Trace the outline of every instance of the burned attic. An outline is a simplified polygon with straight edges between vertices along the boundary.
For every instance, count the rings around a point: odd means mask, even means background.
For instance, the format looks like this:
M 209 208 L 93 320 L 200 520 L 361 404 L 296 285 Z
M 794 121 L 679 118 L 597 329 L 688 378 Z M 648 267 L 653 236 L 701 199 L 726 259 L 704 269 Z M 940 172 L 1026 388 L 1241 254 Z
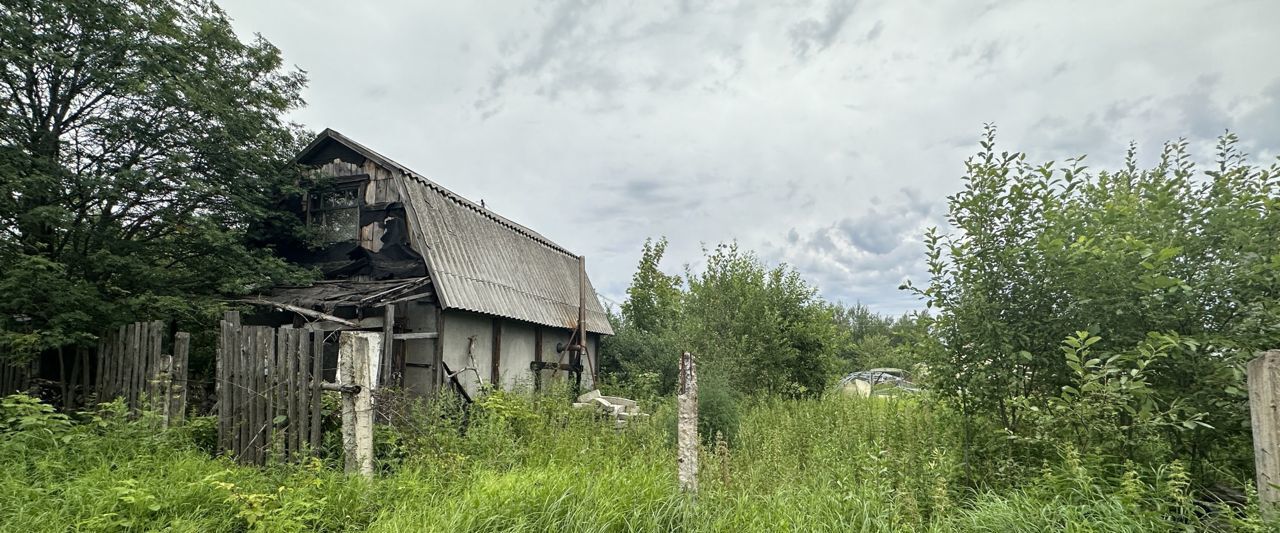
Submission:
M 413 394 L 429 394 L 444 388 L 473 399 L 485 386 L 538 388 L 558 379 L 586 391 L 595 386 L 599 338 L 613 333 L 585 271 L 585 260 L 530 229 L 505 218 L 328 128 L 295 158 L 324 177 L 325 187 L 309 191 L 291 207 L 323 241 L 322 247 L 277 246 L 288 260 L 320 270 L 324 278 L 307 286 L 277 287 L 249 300 L 258 312 L 244 316 L 246 324 L 294 327 L 327 332 L 324 348 L 325 369 L 336 367 L 338 331 L 351 330 L 381 331 L 385 342 L 376 380 L 383 385 L 401 387 Z

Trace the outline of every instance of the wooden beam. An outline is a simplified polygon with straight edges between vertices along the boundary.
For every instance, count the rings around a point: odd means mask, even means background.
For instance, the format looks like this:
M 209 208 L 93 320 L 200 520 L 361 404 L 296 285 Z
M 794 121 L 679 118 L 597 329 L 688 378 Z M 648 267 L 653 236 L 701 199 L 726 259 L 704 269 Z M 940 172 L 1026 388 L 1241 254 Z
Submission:
M 440 336 L 438 332 L 408 332 L 406 333 L 396 333 L 391 337 L 395 340 L 407 340 L 430 339 L 436 339 Z
M 542 332 L 541 326 L 535 326 L 534 351 L 534 363 L 543 363 Z M 535 391 L 541 391 L 541 370 L 534 370 L 534 385 Z
M 289 304 L 259 298 L 257 299 L 244 299 L 235 301 L 241 302 L 274 307 L 304 315 L 349 326 L 353 328 L 358 328 L 362 326 L 354 322 L 325 313 Z
M 392 365 L 394 341 L 394 326 L 396 311 L 396 305 L 389 305 L 385 307 L 383 319 L 383 339 L 379 369 L 380 376 L 375 376 L 379 383 L 385 386 L 391 383 Z
M 431 298 L 435 296 L 433 292 L 426 292 L 402 297 L 375 304 L 368 307 L 375 308 L 386 306 L 392 304 L 401 303 L 420 300 L 426 298 Z
M 580 347 L 577 352 L 579 359 L 584 355 L 586 344 L 586 331 L 585 324 L 586 316 L 585 312 L 586 298 L 586 287 L 585 256 L 579 256 L 579 291 L 578 314 L 578 325 L 577 342 Z M 579 393 L 581 388 L 581 370 L 576 373 L 575 394 Z M 593 367 L 592 382 L 592 388 L 595 388 L 597 379 Z M 582 361 L 578 361 L 579 366 Z
M 501 388 L 500 363 L 501 357 L 502 319 L 495 317 L 492 320 L 492 340 L 491 379 L 491 384 L 496 388 Z
M 434 393 L 443 390 L 445 373 L 443 361 L 443 348 L 444 340 L 442 336 L 437 338 L 432 360 L 433 370 L 435 378 L 433 381 L 435 388 Z M 445 319 L 442 306 L 435 307 L 436 315 L 436 329 L 437 335 L 443 335 L 445 324 Z

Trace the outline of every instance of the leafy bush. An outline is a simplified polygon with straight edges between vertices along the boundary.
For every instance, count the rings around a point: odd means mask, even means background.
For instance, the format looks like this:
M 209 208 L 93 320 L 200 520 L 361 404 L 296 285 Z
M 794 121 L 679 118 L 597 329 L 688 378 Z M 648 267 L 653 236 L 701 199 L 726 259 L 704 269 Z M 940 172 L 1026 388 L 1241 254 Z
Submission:
M 994 128 L 987 128 L 979 152 L 967 162 L 963 190 L 949 198 L 949 218 L 954 234 L 926 234 L 929 283 L 916 289 L 937 312 L 932 326 L 943 346 L 928 361 L 933 390 L 960 412 L 970 434 L 991 420 L 1013 436 L 1030 436 L 1058 415 L 1081 436 L 1098 439 L 1089 449 L 1124 457 L 1163 461 L 1162 454 L 1135 455 L 1140 442 L 1167 441 L 1171 456 L 1185 459 L 1201 484 L 1247 475 L 1251 465 L 1242 367 L 1255 351 L 1280 345 L 1280 275 L 1280 240 L 1257 237 L 1276 234 L 1280 227 L 1280 163 L 1265 167 L 1251 163 L 1230 133 L 1219 140 L 1216 163 L 1199 173 L 1184 142 L 1167 143 L 1155 167 L 1140 170 L 1132 147 L 1122 168 L 1094 172 L 1079 157 L 1063 164 L 1032 164 L 1023 153 L 996 151 Z M 1101 340 L 1090 348 L 1099 355 L 1077 361 L 1083 374 L 1061 355 L 1061 341 L 1082 330 Z M 996 455 L 1017 457 L 1021 464 L 1038 464 L 1044 447 L 1014 447 Z M 1116 412 L 1108 404 L 1114 398 L 1135 412 Z M 1173 344 L 1152 340 L 1152 334 L 1179 340 Z M 1083 381 L 1094 390 L 1066 389 Z M 1137 382 L 1118 373 L 1140 371 Z M 1171 423 L 1133 425 L 1159 418 Z
M 694 353 L 704 365 L 716 365 L 733 388 L 743 394 L 777 394 L 808 397 L 822 393 L 834 378 L 839 366 L 838 355 L 848 350 L 850 332 L 835 320 L 836 308 L 817 297 L 816 289 L 805 282 L 794 269 L 783 265 L 768 267 L 755 253 L 739 250 L 736 244 L 722 244 L 704 252 L 707 267 L 699 273 L 687 268 L 683 278 L 663 273 L 658 267 L 666 246 L 666 240 L 647 241 L 620 316 L 612 317 L 617 335 L 601 344 L 602 371 L 613 376 L 623 390 L 633 389 L 635 381 L 657 375 L 662 394 L 674 391 L 679 354 L 685 350 Z

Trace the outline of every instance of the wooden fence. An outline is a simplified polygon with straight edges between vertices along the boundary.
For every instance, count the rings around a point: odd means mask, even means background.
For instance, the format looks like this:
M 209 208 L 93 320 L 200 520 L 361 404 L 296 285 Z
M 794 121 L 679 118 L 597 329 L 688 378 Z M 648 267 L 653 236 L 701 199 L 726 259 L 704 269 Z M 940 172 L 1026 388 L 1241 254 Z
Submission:
M 95 385 L 98 401 L 104 402 L 117 397 L 122 398 L 131 410 L 144 409 L 162 414 L 162 422 L 165 426 L 180 423 L 187 409 L 188 383 L 188 366 L 190 335 L 185 332 L 178 332 L 168 339 L 168 325 L 163 321 L 147 321 L 121 326 L 117 332 L 101 337 L 98 348 L 99 364 Z
M 313 332 L 289 327 L 279 328 L 241 325 L 238 312 L 228 312 L 222 321 L 216 370 L 217 382 L 218 441 L 220 450 L 231 452 L 238 462 L 249 464 L 264 464 L 269 460 L 296 461 L 318 449 L 321 441 L 321 401 L 323 381 L 323 332 Z

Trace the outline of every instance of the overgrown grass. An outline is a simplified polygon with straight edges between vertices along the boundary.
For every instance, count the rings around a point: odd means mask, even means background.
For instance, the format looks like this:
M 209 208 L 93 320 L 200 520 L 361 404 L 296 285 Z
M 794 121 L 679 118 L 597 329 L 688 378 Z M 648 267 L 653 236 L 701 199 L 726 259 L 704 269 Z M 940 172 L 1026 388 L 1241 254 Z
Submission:
M 110 409 L 69 422 L 41 408 L 6 398 L 0 435 L 0 530 L 7 531 L 549 531 L 1147 531 L 1190 530 L 1257 531 L 1266 529 L 1251 512 L 1205 514 L 1192 500 L 1185 473 L 1176 467 L 1147 472 L 1134 468 L 1119 481 L 1096 477 L 1069 450 L 1037 478 L 999 492 L 972 493 L 958 485 L 955 425 L 949 414 L 914 399 L 765 400 L 744 407 L 734 441 L 703 450 L 699 495 L 693 500 L 676 492 L 674 453 L 667 432 L 670 405 L 657 406 L 653 420 L 619 431 L 585 413 L 569 409 L 560 398 L 495 394 L 471 411 L 466 433 L 458 432 L 459 412 L 442 403 L 417 408 L 379 439 L 382 455 L 391 458 L 373 482 L 345 476 L 321 462 L 253 468 L 237 466 L 200 448 L 202 425 L 159 433 Z

